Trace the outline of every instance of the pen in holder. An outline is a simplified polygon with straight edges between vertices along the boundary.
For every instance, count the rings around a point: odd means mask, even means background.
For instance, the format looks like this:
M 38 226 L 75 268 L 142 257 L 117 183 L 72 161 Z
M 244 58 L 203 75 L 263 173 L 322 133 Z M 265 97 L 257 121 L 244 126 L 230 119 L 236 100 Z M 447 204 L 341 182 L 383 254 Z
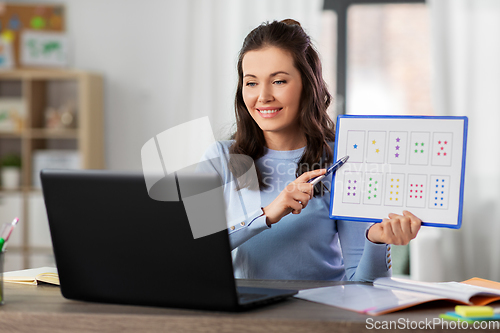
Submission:
M 11 234 L 19 220 L 20 219 L 16 218 L 10 223 L 5 223 L 0 233 L 0 305 L 4 303 L 4 287 L 3 283 L 4 281 L 3 277 L 4 267 L 4 261 L 6 246 Z
M 5 251 L 0 251 L 0 305 L 4 304 L 4 285 L 3 281 L 4 263 Z

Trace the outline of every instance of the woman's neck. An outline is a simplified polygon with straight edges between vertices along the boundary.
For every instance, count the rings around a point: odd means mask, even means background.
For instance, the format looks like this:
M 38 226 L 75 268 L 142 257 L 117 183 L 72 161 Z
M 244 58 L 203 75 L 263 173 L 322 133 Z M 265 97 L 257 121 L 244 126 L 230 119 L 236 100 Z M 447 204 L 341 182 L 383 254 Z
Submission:
M 295 150 L 306 146 L 307 141 L 303 133 L 294 133 L 289 135 L 285 135 L 276 133 L 268 132 L 264 132 L 264 136 L 266 141 L 266 147 L 273 150 L 282 151 L 286 151 Z

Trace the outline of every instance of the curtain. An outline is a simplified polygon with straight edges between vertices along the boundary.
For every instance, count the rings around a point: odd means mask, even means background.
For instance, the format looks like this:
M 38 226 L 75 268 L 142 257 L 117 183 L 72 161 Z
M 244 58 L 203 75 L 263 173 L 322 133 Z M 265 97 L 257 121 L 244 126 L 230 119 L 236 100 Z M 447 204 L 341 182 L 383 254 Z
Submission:
M 428 240 L 434 237 L 438 241 L 432 242 L 431 249 L 420 246 L 423 252 L 412 251 L 412 255 L 422 255 L 420 262 L 428 261 L 431 268 L 436 270 L 436 276 L 445 280 L 462 280 L 475 276 L 500 281 L 500 216 L 500 150 L 497 145 L 500 139 L 500 1 L 496 0 L 428 0 L 431 15 L 433 48 L 433 96 L 436 113 L 440 115 L 466 115 L 469 119 L 463 222 L 461 230 L 450 230 L 442 229 L 432 232 Z

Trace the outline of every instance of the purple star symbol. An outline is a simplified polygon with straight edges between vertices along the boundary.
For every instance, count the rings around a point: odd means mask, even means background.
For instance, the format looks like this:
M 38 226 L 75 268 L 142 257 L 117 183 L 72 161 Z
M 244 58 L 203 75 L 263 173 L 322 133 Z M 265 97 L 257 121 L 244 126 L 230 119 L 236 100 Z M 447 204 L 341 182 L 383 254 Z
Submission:
M 398 137 L 396 140 L 396 142 L 400 142 L 400 138 Z
M 351 183 L 351 180 L 348 180 L 348 183 Z
M 397 159 L 399 157 L 399 153 L 396 153 L 395 156 Z
M 348 189 L 350 190 L 351 188 L 349 185 Z
M 401 147 L 397 146 L 395 148 L 396 150 L 400 150 L 398 149 Z
M 355 194 L 357 193 L 353 193 L 353 196 L 357 195 Z
M 353 190 L 356 190 L 356 187 L 353 187 Z
M 354 184 L 355 183 L 358 181 L 354 180 Z
M 348 191 L 347 195 L 349 196 L 350 194 Z

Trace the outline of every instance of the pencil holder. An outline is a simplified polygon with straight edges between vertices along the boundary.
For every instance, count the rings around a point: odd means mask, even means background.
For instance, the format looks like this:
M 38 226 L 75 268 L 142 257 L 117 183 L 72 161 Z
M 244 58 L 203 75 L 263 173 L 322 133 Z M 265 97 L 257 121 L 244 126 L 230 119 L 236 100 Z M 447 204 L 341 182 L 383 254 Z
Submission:
M 5 251 L 0 251 L 0 305 L 4 304 L 4 288 L 3 277 L 4 265 L 4 261 Z

